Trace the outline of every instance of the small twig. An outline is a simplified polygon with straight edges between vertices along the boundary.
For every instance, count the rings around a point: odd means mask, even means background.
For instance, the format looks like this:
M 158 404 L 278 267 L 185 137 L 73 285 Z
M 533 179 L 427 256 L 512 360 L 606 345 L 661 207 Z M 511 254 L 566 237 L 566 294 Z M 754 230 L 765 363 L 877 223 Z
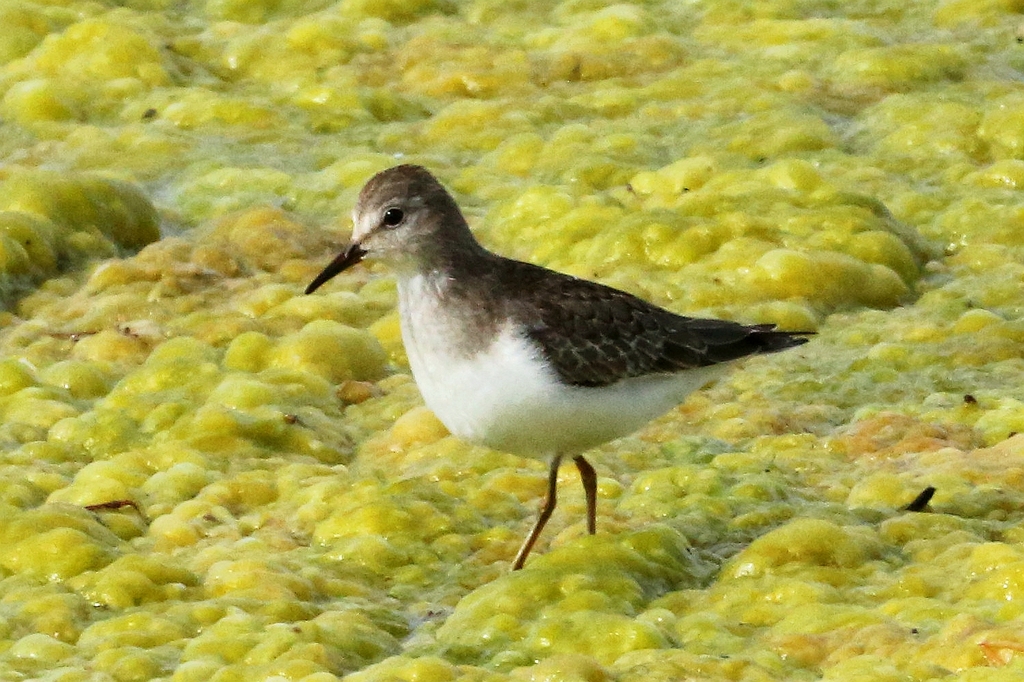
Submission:
M 925 510 L 936 491 L 936 488 L 932 486 L 927 486 L 921 493 L 917 495 L 914 500 L 904 507 L 904 511 L 920 512 Z
M 140 506 L 135 501 L 127 499 L 119 499 L 85 506 L 86 510 L 94 512 L 123 509 L 125 507 L 130 507 L 141 514 Z

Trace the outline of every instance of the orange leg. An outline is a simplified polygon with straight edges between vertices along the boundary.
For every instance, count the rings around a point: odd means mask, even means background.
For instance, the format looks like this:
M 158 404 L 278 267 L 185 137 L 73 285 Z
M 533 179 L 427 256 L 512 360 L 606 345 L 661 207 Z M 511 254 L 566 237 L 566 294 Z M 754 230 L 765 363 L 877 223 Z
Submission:
M 585 492 L 587 508 L 587 525 L 588 533 L 592 535 L 596 534 L 596 496 L 597 492 L 596 473 L 591 464 L 581 455 L 574 457 L 574 461 L 580 473 Z
M 554 510 L 557 502 L 556 498 L 558 469 L 561 461 L 561 455 L 556 455 L 552 460 L 549 471 L 547 495 L 541 507 L 540 513 L 530 533 L 526 538 L 515 559 L 512 566 L 513 571 L 521 569 L 534 545 Z

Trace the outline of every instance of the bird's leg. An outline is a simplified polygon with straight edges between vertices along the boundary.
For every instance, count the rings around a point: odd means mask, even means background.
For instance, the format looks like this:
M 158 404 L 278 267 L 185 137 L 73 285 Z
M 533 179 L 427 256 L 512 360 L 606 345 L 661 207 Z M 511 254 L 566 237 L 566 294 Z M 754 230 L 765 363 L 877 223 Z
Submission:
M 557 502 L 556 495 L 558 470 L 562 455 L 555 455 L 552 460 L 549 471 L 548 486 L 547 494 L 541 508 L 538 518 L 517 554 L 512 566 L 513 571 L 521 569 L 526 559 L 539 536 L 554 510 Z
M 574 461 L 580 473 L 585 493 L 587 509 L 587 525 L 588 533 L 592 535 L 596 534 L 596 496 L 597 492 L 596 473 L 591 464 L 581 455 L 574 457 Z

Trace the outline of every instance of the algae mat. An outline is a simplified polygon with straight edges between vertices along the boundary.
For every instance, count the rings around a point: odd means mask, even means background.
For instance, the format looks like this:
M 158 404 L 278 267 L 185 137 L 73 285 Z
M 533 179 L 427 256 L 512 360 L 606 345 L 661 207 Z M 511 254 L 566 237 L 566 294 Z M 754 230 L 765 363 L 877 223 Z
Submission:
M 433 680 L 1019 680 L 1024 670 L 1024 288 L 1024 4 L 1016 0 L 681 2 L 346 0 L 9 2 L 0 5 L 0 680 L 58 681 Z M 375 267 L 347 272 L 314 297 L 300 292 L 346 239 L 353 197 L 371 173 L 403 161 L 427 165 L 454 191 L 482 242 L 499 252 L 627 289 L 679 312 L 818 330 L 814 341 L 792 352 L 750 361 L 637 434 L 598 449 L 599 535 L 586 537 L 580 486 L 567 467 L 553 524 L 525 571 L 510 575 L 508 564 L 544 490 L 545 465 L 454 441 L 422 405 L 402 355 L 392 282 Z M 937 491 L 920 511 L 904 509 L 926 487 Z

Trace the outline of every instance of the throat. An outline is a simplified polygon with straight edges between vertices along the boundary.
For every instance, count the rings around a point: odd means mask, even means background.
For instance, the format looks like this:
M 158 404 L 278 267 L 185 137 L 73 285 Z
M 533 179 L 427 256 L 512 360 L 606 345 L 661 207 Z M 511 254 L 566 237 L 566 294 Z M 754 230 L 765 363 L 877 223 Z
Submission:
M 418 272 L 399 277 L 398 282 L 399 309 L 403 341 L 412 364 L 414 354 L 423 358 L 436 356 L 469 357 L 480 352 L 490 344 L 502 321 L 496 317 L 494 309 L 485 293 L 467 289 L 459 284 L 465 280 L 444 271 L 435 270 L 424 273 Z

